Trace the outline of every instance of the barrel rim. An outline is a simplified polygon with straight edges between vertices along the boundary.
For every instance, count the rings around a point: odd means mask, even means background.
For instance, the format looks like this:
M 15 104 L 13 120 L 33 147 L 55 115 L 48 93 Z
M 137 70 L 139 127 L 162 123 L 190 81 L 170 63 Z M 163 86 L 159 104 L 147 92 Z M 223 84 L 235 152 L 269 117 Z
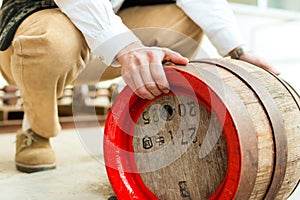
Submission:
M 110 112 L 107 118 L 107 122 L 105 125 L 104 154 L 105 163 L 110 182 L 111 182 L 117 196 L 127 199 L 124 195 L 126 193 L 131 194 L 128 199 L 138 197 L 138 199 L 145 199 L 144 194 L 149 195 L 153 199 L 158 199 L 149 191 L 145 192 L 140 190 L 147 190 L 146 186 L 139 185 L 142 183 L 140 178 L 137 173 L 134 174 L 126 172 L 123 168 L 125 163 L 126 164 L 132 165 L 132 163 L 127 163 L 134 161 L 134 158 L 129 158 L 118 151 L 114 151 L 112 146 L 108 144 L 112 142 L 114 146 L 124 148 L 123 144 L 117 144 L 125 139 L 117 135 L 120 133 L 111 133 L 115 131 L 120 131 L 116 125 L 114 115 Z M 239 139 L 235 125 L 235 123 L 229 113 L 226 117 L 226 125 L 231 128 L 224 129 L 224 136 L 227 137 L 227 149 L 234 149 L 233 146 L 235 146 L 236 152 L 228 155 L 229 163 L 231 167 L 235 168 L 234 173 L 229 173 L 232 168 L 228 167 L 223 183 L 219 187 L 216 192 L 210 199 L 218 199 L 224 197 L 233 199 L 238 188 L 240 181 L 242 153 L 241 154 Z M 147 105 L 156 100 L 158 97 L 151 101 L 140 100 L 136 95 L 132 94 L 132 92 L 127 86 L 119 95 L 113 107 L 125 98 L 130 98 L 130 104 L 132 105 L 138 101 L 143 102 L 139 104 L 145 104 Z M 200 82 L 207 87 L 207 84 L 201 81 L 191 74 L 180 69 L 176 69 L 177 73 L 183 74 L 188 77 L 189 81 L 194 82 L 195 92 Z M 166 68 L 165 71 L 171 86 L 171 91 L 175 88 L 173 83 L 180 85 L 174 77 L 172 73 L 175 69 Z M 106 164 L 110 162 L 116 162 L 118 166 L 118 170 Z M 236 144 L 228 144 L 228 141 L 233 141 L 232 135 L 235 131 L 236 138 L 235 140 Z M 139 183 L 138 187 L 131 186 L 124 184 L 129 182 L 134 183 Z M 139 105 L 139 114 L 141 114 L 142 105 Z M 134 120 L 137 120 L 139 115 L 136 115 Z M 119 112 L 123 112 L 120 109 L 116 108 Z M 126 134 L 127 139 L 131 137 Z M 226 133 L 227 129 L 231 133 Z M 239 177 L 234 178 L 235 174 Z M 118 113 L 122 117 L 122 113 Z M 115 161 L 119 159 L 119 163 Z M 229 179 L 231 183 L 227 183 Z M 220 103 L 224 106 L 221 100 Z M 198 95 L 204 95 L 199 93 Z M 117 159 L 114 161 L 111 159 Z M 127 145 L 127 147 L 132 145 Z M 226 191 L 223 189 L 226 188 Z
M 278 193 L 282 184 L 283 183 L 287 166 L 287 150 L 288 148 L 286 131 L 285 130 L 283 120 L 277 113 L 280 113 L 279 109 L 270 93 L 259 82 L 256 78 L 245 70 L 239 67 L 235 64 L 224 59 L 204 59 L 200 60 L 192 61 L 195 62 L 212 64 L 227 70 L 236 76 L 246 84 L 255 94 L 261 103 L 266 114 L 270 122 L 273 138 L 275 151 L 273 171 L 272 177 L 266 193 L 264 199 L 274 199 Z M 288 87 L 288 83 L 282 79 L 281 79 L 272 73 L 264 69 L 257 66 L 253 66 L 262 70 L 271 75 L 272 77 L 283 85 L 287 91 L 295 101 L 299 109 L 299 105 L 294 96 Z M 251 65 L 242 61 L 236 61 L 234 62 L 238 62 Z M 298 96 L 300 95 L 296 93 Z

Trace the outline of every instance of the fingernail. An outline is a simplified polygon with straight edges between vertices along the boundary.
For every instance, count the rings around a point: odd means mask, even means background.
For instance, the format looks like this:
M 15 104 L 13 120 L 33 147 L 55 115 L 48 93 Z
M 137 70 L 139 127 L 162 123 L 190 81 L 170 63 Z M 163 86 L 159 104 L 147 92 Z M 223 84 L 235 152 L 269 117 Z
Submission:
M 169 89 L 164 89 L 163 92 L 164 93 L 166 94 L 169 93 Z

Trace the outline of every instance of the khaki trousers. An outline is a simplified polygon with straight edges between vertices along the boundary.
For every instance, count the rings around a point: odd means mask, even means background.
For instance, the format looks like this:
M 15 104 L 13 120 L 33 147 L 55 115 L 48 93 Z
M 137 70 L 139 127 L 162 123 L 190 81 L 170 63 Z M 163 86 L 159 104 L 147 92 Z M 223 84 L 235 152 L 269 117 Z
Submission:
M 26 18 L 19 27 L 9 48 L 4 51 L 0 51 L 0 68 L 3 76 L 9 84 L 16 85 L 20 91 L 23 102 L 23 107 L 31 128 L 40 136 L 48 138 L 57 135 L 60 129 L 57 107 L 57 100 L 62 94 L 65 86 L 73 84 L 76 78 L 88 64 L 91 57 L 89 49 L 83 36 L 81 33 L 64 14 L 57 9 L 47 9 L 35 13 Z M 168 4 L 166 5 L 160 5 L 128 8 L 123 10 L 118 13 L 122 20 L 129 28 L 134 29 L 136 34 L 147 45 L 153 45 L 167 47 L 178 51 L 189 58 L 196 49 L 202 38 L 202 30 L 195 24 L 174 4 Z M 104 72 L 98 80 L 106 80 L 120 76 L 120 68 L 98 66 L 102 67 Z

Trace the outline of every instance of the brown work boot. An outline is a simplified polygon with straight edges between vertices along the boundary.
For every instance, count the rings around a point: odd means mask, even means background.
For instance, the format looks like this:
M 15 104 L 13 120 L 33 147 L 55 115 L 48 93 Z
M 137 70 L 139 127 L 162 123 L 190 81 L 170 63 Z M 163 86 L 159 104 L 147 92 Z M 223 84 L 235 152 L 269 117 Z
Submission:
M 30 173 L 42 171 L 56 168 L 55 158 L 55 154 L 51 147 L 50 142 L 48 138 L 44 138 L 40 136 L 35 133 L 30 129 L 26 131 L 18 133 L 17 135 L 16 148 L 16 152 L 15 161 L 17 169 L 22 172 Z

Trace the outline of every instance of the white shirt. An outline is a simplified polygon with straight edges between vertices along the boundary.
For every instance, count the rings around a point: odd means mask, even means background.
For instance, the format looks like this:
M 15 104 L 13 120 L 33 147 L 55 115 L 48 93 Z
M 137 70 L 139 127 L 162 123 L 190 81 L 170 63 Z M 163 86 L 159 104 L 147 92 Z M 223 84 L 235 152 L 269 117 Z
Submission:
M 115 14 L 122 4 L 124 0 L 95 0 L 54 0 L 58 6 L 71 20 L 84 36 L 93 54 L 101 58 L 106 65 L 110 65 L 119 51 L 129 44 L 135 41 L 139 41 L 139 39 L 123 24 L 121 19 Z M 201 28 L 218 51 L 221 56 L 226 56 L 230 51 L 243 43 L 243 41 L 234 16 L 226 0 L 177 0 L 176 4 Z

